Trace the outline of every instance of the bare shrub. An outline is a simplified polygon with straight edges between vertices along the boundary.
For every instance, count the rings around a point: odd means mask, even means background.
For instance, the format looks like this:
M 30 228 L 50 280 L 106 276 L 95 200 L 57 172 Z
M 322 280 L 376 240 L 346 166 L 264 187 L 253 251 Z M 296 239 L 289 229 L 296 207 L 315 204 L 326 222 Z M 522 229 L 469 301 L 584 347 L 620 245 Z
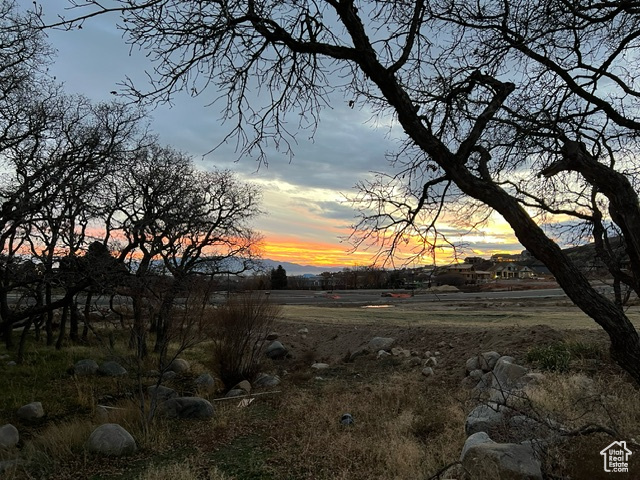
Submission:
M 213 321 L 211 334 L 216 341 L 213 348 L 214 360 L 217 366 L 220 378 L 226 386 L 231 386 L 245 379 L 253 379 L 260 369 L 260 360 L 264 351 L 266 338 L 272 328 L 273 323 L 281 314 L 281 307 L 272 303 L 267 296 L 254 292 L 230 297 L 227 303 L 217 309 Z

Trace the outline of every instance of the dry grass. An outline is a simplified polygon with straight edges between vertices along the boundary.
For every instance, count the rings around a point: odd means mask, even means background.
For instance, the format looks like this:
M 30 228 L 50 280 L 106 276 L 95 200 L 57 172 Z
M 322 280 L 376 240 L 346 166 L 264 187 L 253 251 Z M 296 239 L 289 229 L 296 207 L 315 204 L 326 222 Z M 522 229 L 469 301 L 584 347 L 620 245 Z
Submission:
M 226 475 L 215 467 L 212 467 L 203 472 L 202 469 L 195 466 L 192 461 L 187 460 L 182 462 L 165 465 L 150 465 L 143 474 L 138 477 L 138 480 L 230 480 L 233 478 Z
M 397 374 L 375 383 L 346 383 L 338 380 L 312 388 L 289 391 L 279 406 L 277 422 L 273 430 L 273 441 L 278 451 L 276 462 L 278 472 L 288 472 L 291 478 L 339 479 L 399 479 L 422 478 L 457 459 L 464 440 L 461 425 L 464 419 L 462 405 L 444 401 L 443 390 L 425 381 L 414 373 Z M 339 421 L 343 413 L 351 413 L 356 421 L 352 426 L 343 426 Z

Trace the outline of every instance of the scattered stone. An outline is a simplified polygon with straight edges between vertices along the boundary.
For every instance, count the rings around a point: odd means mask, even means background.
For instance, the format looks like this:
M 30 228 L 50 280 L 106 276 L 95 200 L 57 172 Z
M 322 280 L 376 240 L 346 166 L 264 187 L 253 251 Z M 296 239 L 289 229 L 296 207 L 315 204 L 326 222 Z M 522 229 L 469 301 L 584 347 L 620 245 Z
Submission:
M 411 350 L 410 353 L 411 356 L 414 357 L 418 357 L 420 356 L 419 352 L 415 350 Z
M 378 359 L 391 356 L 391 353 L 388 352 L 384 350 L 379 350 L 377 354 L 377 357 Z
M 165 371 L 162 375 L 162 380 L 165 381 L 169 381 L 177 377 L 178 374 L 176 372 L 172 371 Z
M 436 357 L 441 355 L 442 354 L 438 351 L 435 351 L 434 353 L 434 357 L 435 355 Z
M 389 350 L 392 348 L 396 340 L 392 338 L 380 337 L 375 337 L 370 340 L 368 344 L 368 348 L 370 351 Z
M 433 356 L 434 355 L 430 352 L 432 351 L 426 351 L 424 355 L 424 358 L 429 358 Z
M 137 449 L 136 443 L 131 434 L 118 424 L 111 423 L 107 423 L 96 428 L 91 434 L 87 442 L 87 449 L 91 452 L 111 456 L 121 456 L 135 453 Z
M 19 433 L 16 427 L 11 424 L 4 424 L 0 429 L 0 448 L 9 449 L 14 447 L 19 441 Z
M 349 354 L 349 362 L 353 362 L 356 358 L 369 354 L 370 352 L 371 351 L 366 348 L 360 348 Z
M 176 397 L 168 400 L 162 404 L 163 413 L 170 418 L 180 418 L 201 419 L 213 417 L 214 409 L 211 403 L 205 399 L 197 397 Z
M 18 408 L 17 415 L 21 420 L 30 421 L 36 420 L 44 416 L 44 412 L 43 407 L 41 402 L 33 402 Z
M 176 391 L 170 388 L 161 385 L 159 386 L 153 385 L 148 387 L 147 391 L 149 396 L 153 398 L 155 396 L 157 402 L 160 403 L 170 399 L 178 397 L 178 395 Z
M 118 363 L 114 361 L 106 361 L 98 368 L 98 373 L 104 376 L 109 376 L 114 377 L 127 375 L 127 370 Z
M 324 378 L 320 376 L 318 376 L 314 377 L 314 380 L 317 381 L 322 381 L 326 380 Z
M 325 363 L 314 363 L 311 367 L 312 369 L 319 370 L 326 369 L 330 367 L 330 365 Z
M 442 341 L 440 342 L 436 345 L 440 348 L 444 347 L 445 345 L 446 347 L 446 342 Z
M 214 377 L 208 373 L 203 373 L 197 377 L 194 381 L 195 385 L 199 388 L 211 389 L 215 388 L 216 382 Z
M 353 425 L 355 421 L 350 413 L 346 413 L 342 415 L 340 422 L 343 425 Z
M 434 375 L 434 371 L 433 368 L 429 367 L 427 367 L 422 370 L 422 375 L 426 377 L 430 377 Z
M 183 359 L 179 358 L 175 358 L 169 365 L 167 368 L 167 371 L 172 371 L 178 374 L 182 374 L 187 372 L 190 370 L 190 366 L 189 362 Z
M 251 392 L 252 387 L 249 381 L 245 380 L 243 380 L 237 384 L 231 389 L 233 390 L 238 389 L 243 391 L 247 394 Z
M 298 334 L 308 334 L 309 332 L 308 328 L 305 327 L 303 328 L 298 329 Z
M 425 366 L 430 367 L 436 367 L 438 363 L 437 358 L 435 357 L 429 357 L 424 363 Z
M 267 348 L 265 352 L 266 356 L 272 359 L 277 359 L 284 358 L 287 354 L 287 350 L 280 341 L 273 341 Z
M 12 367 L 17 365 L 18 364 L 14 361 L 10 361 L 6 363 L 6 365 Z
M 278 333 L 274 332 L 270 332 L 266 337 L 266 340 L 270 341 L 274 341 L 275 340 L 279 337 Z
M 419 357 L 415 357 L 413 356 L 409 358 L 408 362 L 409 366 L 413 367 L 417 367 L 422 365 L 422 359 Z
M 483 442 L 469 447 L 462 459 L 462 465 L 475 478 L 506 478 L 514 480 L 543 480 L 539 462 L 535 457 L 534 451 L 530 446 L 515 444 L 506 444 Z
M 410 357 L 411 355 L 409 350 L 398 347 L 395 347 L 391 349 L 391 354 L 394 356 Z
M 280 377 L 265 374 L 261 374 L 253 383 L 253 388 L 264 388 L 275 387 L 281 383 Z
M 91 359 L 83 359 L 75 363 L 74 368 L 74 374 L 78 376 L 89 376 L 96 375 L 99 368 L 98 363 Z

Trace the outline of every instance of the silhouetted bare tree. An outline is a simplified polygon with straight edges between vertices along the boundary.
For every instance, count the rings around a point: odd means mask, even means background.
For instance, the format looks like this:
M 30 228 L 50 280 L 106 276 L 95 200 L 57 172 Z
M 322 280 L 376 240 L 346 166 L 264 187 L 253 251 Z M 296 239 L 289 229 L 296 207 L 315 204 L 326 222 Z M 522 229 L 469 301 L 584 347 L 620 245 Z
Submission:
M 564 0 L 481 2 L 462 0 L 431 2 L 329 0 L 314 2 L 258 0 L 238 1 L 119 0 L 111 10 L 119 13 L 128 42 L 146 48 L 157 63 L 151 91 L 130 90 L 141 99 L 167 101 L 176 90 L 187 90 L 195 94 L 208 87 L 218 88 L 244 153 L 261 150 L 264 142 L 273 140 L 287 151 L 296 128 L 287 122 L 293 113 L 298 126 L 314 129 L 332 90 L 343 90 L 351 105 L 394 119 L 404 132 L 405 145 L 393 160 L 393 171 L 361 186 L 366 209 L 358 228 L 364 235 L 388 242 L 383 248 L 392 254 L 397 243 L 417 236 L 428 250 L 440 241 L 436 223 L 449 199 L 473 223 L 481 222 L 493 210 L 511 225 L 519 241 L 551 270 L 569 297 L 610 334 L 612 357 L 640 383 L 640 338 L 620 304 L 597 292 L 541 224 L 580 223 L 595 241 L 616 280 L 640 293 L 640 209 L 637 192 L 639 109 L 638 65 L 635 60 L 640 28 L 636 2 Z M 629 262 L 626 266 L 607 252 L 607 240 L 615 230 L 622 236 Z M 79 21 L 110 10 L 95 1 L 85 0 L 75 12 Z M 254 86 L 267 95 L 249 95 Z

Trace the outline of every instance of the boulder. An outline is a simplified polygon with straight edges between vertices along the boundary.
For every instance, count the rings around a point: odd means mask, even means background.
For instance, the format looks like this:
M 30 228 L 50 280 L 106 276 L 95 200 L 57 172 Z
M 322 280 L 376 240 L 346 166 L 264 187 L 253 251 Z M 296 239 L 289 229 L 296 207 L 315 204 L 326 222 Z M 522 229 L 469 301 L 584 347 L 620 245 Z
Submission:
M 503 427 L 505 424 L 505 413 L 509 410 L 505 406 L 494 403 L 490 403 L 486 404 L 481 404 L 474 408 L 469 414 L 465 422 L 465 431 L 468 436 L 478 432 L 482 432 L 491 433 L 494 429 Z
M 189 362 L 183 359 L 179 358 L 175 358 L 169 365 L 167 368 L 167 371 L 171 371 L 177 374 L 182 374 L 187 372 L 190 370 L 190 366 Z
M 467 374 L 472 371 L 476 370 L 481 369 L 479 357 L 477 356 L 473 356 L 475 357 L 470 357 L 465 363 L 465 370 Z
M 111 456 L 121 456 L 135 453 L 137 449 L 136 443 L 131 434 L 118 424 L 108 423 L 96 428 L 91 434 L 87 442 L 87 450 L 94 453 Z
M 368 351 L 377 351 L 382 350 L 389 351 L 395 343 L 395 339 L 391 338 L 379 337 L 374 337 L 369 341 L 368 346 Z
M 104 376 L 108 376 L 113 377 L 123 376 L 127 375 L 127 370 L 118 363 L 114 361 L 106 361 L 98 368 L 98 373 Z
M 170 388 L 161 385 L 159 386 L 153 385 L 147 388 L 148 396 L 153 397 L 154 395 L 158 403 L 166 401 L 170 399 L 178 396 L 177 392 Z
M 281 382 L 279 377 L 266 374 L 261 374 L 253 383 L 253 388 L 265 388 L 274 387 L 280 384 Z
M 14 447 L 19 441 L 19 433 L 16 427 L 11 424 L 4 424 L 0 429 L 0 448 L 9 449 Z
M 91 359 L 83 359 L 75 363 L 74 368 L 74 374 L 78 376 L 89 376 L 96 375 L 99 368 L 98 363 Z
M 539 461 L 535 457 L 534 451 L 530 446 L 510 443 L 504 444 L 485 441 L 469 446 L 461 460 L 464 468 L 470 473 L 472 478 L 496 478 L 514 480 L 542 480 L 542 474 Z
M 468 437 L 463 447 L 460 457 L 460 461 L 462 462 L 468 450 L 472 447 L 479 444 L 484 443 L 495 443 L 489 436 L 486 432 L 476 432 Z
M 287 350 L 280 341 L 274 341 L 266 348 L 265 352 L 266 356 L 272 359 L 277 359 L 284 358 L 287 354 Z
M 215 388 L 216 382 L 214 377 L 208 373 L 203 373 L 197 377 L 194 381 L 195 385 L 200 388 L 211 389 Z
M 21 465 L 23 465 L 24 461 L 20 459 L 15 459 L 11 460 L 8 460 L 0 461 L 0 473 L 3 473 L 15 468 Z
M 18 408 L 17 415 L 19 419 L 27 421 L 31 421 L 36 420 L 44 416 L 44 412 L 43 407 L 41 402 L 33 402 Z
M 162 375 L 162 380 L 164 381 L 168 381 L 173 379 L 177 377 L 178 374 L 175 372 L 171 370 L 169 371 L 165 371 Z
M 517 386 L 520 379 L 528 373 L 528 369 L 515 363 L 515 358 L 503 355 L 496 363 L 493 370 L 494 379 L 493 384 L 494 388 L 498 388 L 504 390 L 511 389 Z
M 176 397 L 168 400 L 162 404 L 163 413 L 168 417 L 175 418 L 204 419 L 212 417 L 214 413 L 214 409 L 211 403 L 205 399 L 197 397 Z
M 494 351 L 486 352 L 481 354 L 479 358 L 480 368 L 485 372 L 492 371 L 501 355 Z

